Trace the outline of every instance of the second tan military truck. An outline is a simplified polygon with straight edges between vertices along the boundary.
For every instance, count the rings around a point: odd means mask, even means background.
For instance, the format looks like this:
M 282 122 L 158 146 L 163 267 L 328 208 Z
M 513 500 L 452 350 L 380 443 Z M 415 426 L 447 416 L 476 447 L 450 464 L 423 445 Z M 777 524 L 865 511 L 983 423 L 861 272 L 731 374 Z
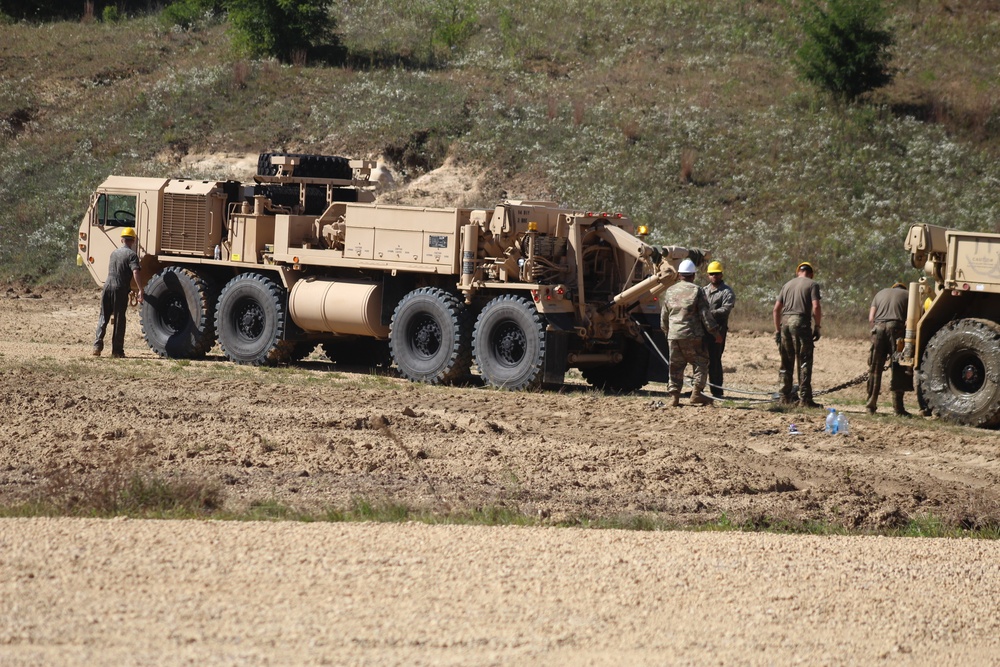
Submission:
M 899 362 L 914 368 L 914 382 L 920 407 L 944 419 L 960 424 L 994 428 L 1000 426 L 1000 235 L 960 231 L 931 225 L 912 225 L 904 242 L 913 266 L 925 272 L 925 276 L 910 285 L 906 334 Z
M 647 384 L 651 367 L 650 340 L 660 339 L 658 294 L 676 280 L 675 265 L 686 257 L 702 265 L 708 253 L 679 247 L 655 247 L 622 213 L 571 209 L 546 201 L 502 201 L 494 209 L 424 208 L 375 204 L 371 172 L 376 163 L 329 156 L 262 153 L 253 182 L 110 176 L 97 190 L 79 228 L 78 252 L 99 285 L 106 279 L 109 258 L 124 226 L 135 228 L 145 296 L 141 309 L 142 330 L 149 347 L 166 358 L 202 358 L 217 343 L 228 360 L 242 364 L 271 364 L 303 359 L 319 344 L 334 361 L 373 365 L 393 363 L 410 381 L 451 384 L 468 379 L 474 363 L 485 384 L 513 390 L 561 384 L 568 368 L 578 368 L 590 384 L 611 391 L 632 391 Z

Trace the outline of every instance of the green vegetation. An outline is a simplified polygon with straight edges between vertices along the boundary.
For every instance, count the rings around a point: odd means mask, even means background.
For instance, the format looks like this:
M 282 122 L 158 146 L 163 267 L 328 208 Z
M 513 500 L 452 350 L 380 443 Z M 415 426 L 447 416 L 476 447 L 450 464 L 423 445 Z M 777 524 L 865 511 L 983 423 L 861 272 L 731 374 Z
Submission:
M 224 4 L 232 27 L 232 38 L 235 51 L 240 55 L 255 57 L 274 56 L 284 62 L 305 62 L 310 52 L 335 46 L 328 41 L 336 24 L 328 8 L 331 3 L 327 0 L 225 0 Z
M 653 242 L 709 247 L 727 264 L 727 277 L 740 294 L 740 316 L 767 313 L 776 290 L 802 258 L 816 264 L 828 320 L 863 320 L 872 293 L 897 279 L 917 278 L 901 245 L 912 222 L 995 232 L 1000 204 L 999 19 L 984 2 L 948 6 L 904 0 L 886 3 L 894 80 L 859 103 L 834 105 L 796 74 L 795 51 L 803 36 L 788 8 L 776 3 L 688 0 L 569 0 L 565 3 L 477 0 L 376 0 L 364 3 L 335 3 L 330 18 L 340 50 L 332 60 L 242 59 L 229 46 L 233 17 L 214 14 L 169 27 L 162 17 L 125 11 L 120 20 L 0 24 L 4 71 L 0 95 L 0 281 L 77 281 L 74 233 L 94 188 L 109 174 L 208 177 L 179 163 L 188 154 L 274 150 L 388 157 L 399 175 L 418 176 L 452 156 L 483 173 L 482 198 L 462 205 L 493 205 L 504 190 L 513 198 L 550 197 L 581 208 L 621 210 L 652 229 Z
M 803 41 L 797 51 L 795 63 L 801 76 L 807 81 L 832 94 L 841 101 L 854 101 L 866 93 L 889 84 L 892 80 L 892 74 L 888 65 L 893 38 L 892 33 L 886 28 L 887 10 L 883 0 L 829 0 L 822 5 L 816 0 L 809 0 L 803 4 L 799 19 L 804 35 Z
M 181 518 L 208 517 L 222 509 L 222 489 L 216 484 L 194 479 L 165 479 L 149 473 L 132 470 L 122 460 L 110 462 L 102 473 L 88 476 L 66 469 L 51 470 L 46 474 L 34 498 L 24 503 L 0 509 L 0 517 L 69 516 L 102 517 L 126 516 L 148 518 Z
M 242 512 L 225 508 L 219 486 L 202 480 L 182 479 L 164 479 L 148 473 L 127 472 L 125 467 L 112 465 L 106 472 L 88 477 L 62 470 L 52 471 L 44 480 L 37 497 L 24 503 L 0 507 L 0 517 L 75 516 L 97 518 L 129 517 L 143 519 L 209 519 L 243 521 L 364 522 L 398 523 L 415 522 L 435 525 L 534 526 L 645 531 L 668 531 L 681 530 L 826 535 L 878 535 L 896 537 L 930 537 L 1000 539 L 1000 516 L 984 516 L 974 520 L 958 517 L 950 519 L 929 515 L 900 520 L 897 524 L 877 529 L 859 529 L 832 522 L 796 521 L 766 517 L 736 520 L 724 514 L 713 521 L 697 525 L 677 524 L 651 513 L 636 513 L 607 517 L 574 516 L 556 520 L 543 513 L 529 515 L 516 508 L 501 505 L 453 510 L 413 507 L 396 502 L 353 498 L 346 507 L 309 511 L 300 510 L 271 499 L 254 500 Z

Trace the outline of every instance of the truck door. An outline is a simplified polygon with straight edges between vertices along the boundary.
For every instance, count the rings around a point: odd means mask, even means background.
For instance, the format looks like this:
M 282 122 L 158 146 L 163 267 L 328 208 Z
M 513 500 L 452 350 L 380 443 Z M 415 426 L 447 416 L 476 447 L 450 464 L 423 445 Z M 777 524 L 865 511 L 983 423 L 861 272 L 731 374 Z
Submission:
M 121 244 L 120 237 L 122 229 L 126 227 L 136 227 L 136 217 L 138 198 L 137 193 L 122 193 L 100 192 L 96 197 L 88 213 L 88 218 L 85 222 L 88 248 L 85 262 L 97 282 L 102 284 L 106 281 L 110 254 Z

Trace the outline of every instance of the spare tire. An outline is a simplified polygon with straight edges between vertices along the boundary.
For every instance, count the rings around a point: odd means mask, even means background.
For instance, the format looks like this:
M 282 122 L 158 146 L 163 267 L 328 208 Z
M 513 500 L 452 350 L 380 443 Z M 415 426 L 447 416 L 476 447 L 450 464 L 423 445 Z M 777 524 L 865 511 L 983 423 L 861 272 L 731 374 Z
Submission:
M 277 174 L 278 170 L 277 166 L 271 163 L 271 158 L 275 156 L 286 157 L 294 157 L 299 159 L 299 164 L 294 171 L 295 176 L 308 178 L 349 179 L 353 178 L 353 170 L 347 157 L 277 152 L 273 153 L 260 153 L 258 160 L 257 175 L 272 176 Z
M 144 338 L 151 349 L 162 357 L 186 359 L 203 358 L 216 341 L 215 314 L 218 290 L 214 282 L 208 277 L 179 266 L 170 266 L 155 274 L 144 290 L 144 299 L 140 309 L 141 326 Z

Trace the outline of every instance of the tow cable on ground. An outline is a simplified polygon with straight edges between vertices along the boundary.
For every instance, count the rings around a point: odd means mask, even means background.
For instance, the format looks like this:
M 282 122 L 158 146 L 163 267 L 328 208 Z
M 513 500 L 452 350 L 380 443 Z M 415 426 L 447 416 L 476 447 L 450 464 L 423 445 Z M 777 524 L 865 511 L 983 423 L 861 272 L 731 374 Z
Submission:
M 708 383 L 709 388 L 720 388 L 726 393 L 744 394 L 750 396 L 764 396 L 768 398 L 749 398 L 735 399 L 745 402 L 768 403 L 775 403 L 781 400 L 780 393 L 772 391 L 757 391 L 737 389 L 729 387 L 715 385 Z M 867 371 L 858 376 L 827 389 L 814 392 L 814 396 L 826 395 L 860 384 L 867 382 L 869 374 Z M 666 367 L 669 368 L 669 361 L 646 330 L 641 331 L 651 347 L 661 359 Z M 693 387 L 693 378 L 685 377 L 684 382 L 685 386 Z

